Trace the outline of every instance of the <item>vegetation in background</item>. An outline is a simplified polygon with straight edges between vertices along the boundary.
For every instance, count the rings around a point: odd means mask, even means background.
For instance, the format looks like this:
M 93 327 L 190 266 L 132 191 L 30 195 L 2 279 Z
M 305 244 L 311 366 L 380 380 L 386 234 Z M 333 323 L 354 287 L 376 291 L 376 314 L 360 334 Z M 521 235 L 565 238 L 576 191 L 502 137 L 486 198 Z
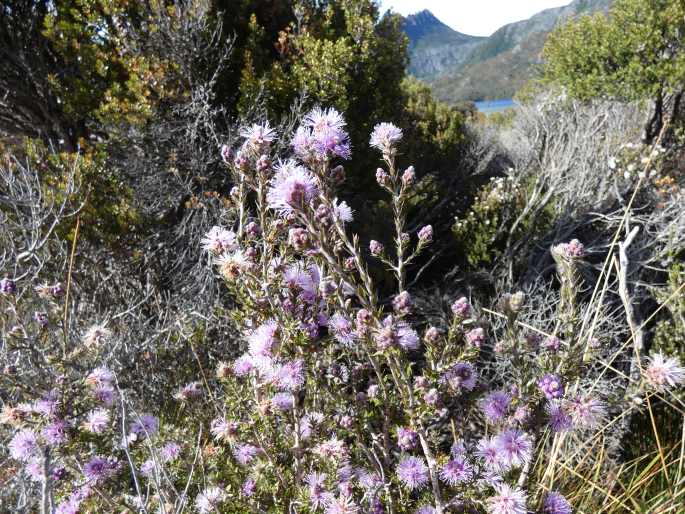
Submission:
M 676 120 L 680 117 L 681 103 L 685 78 L 685 54 L 683 50 L 682 35 L 685 28 L 685 3 L 675 0 L 615 0 L 608 16 L 586 16 L 560 27 L 549 37 L 544 50 L 546 80 L 564 87 L 570 96 L 581 99 L 608 98 L 624 101 L 647 100 L 652 102 L 652 111 L 644 130 L 643 141 L 650 142 L 656 138 L 667 120 Z

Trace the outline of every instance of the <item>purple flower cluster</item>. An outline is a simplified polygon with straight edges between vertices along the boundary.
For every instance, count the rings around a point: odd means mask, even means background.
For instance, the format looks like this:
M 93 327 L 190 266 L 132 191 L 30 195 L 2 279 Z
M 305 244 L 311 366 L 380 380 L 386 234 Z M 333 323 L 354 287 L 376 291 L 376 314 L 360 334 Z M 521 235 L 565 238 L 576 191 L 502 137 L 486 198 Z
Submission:
M 416 350 L 419 346 L 419 338 L 415 331 L 406 323 L 401 321 L 395 321 L 392 315 L 388 315 L 383 321 L 381 325 L 374 331 L 374 340 L 379 350 L 386 350 L 392 348 L 400 348 L 406 351 L 411 350 Z
M 402 450 L 407 451 L 415 448 L 418 442 L 418 435 L 415 431 L 408 428 L 402 427 L 397 427 L 397 435 L 398 445 Z
M 102 482 L 113 475 L 119 468 L 119 464 L 115 459 L 99 456 L 95 456 L 86 463 L 83 468 L 83 475 L 89 482 L 96 483 Z
M 303 123 L 297 130 L 291 143 L 294 151 L 298 158 L 304 162 L 310 164 L 339 157 L 345 159 L 349 159 L 351 155 L 351 147 L 346 129 L 346 122 L 343 116 L 334 109 L 328 109 L 314 108 L 304 119 Z
M 391 248 L 373 239 L 363 251 L 356 235 L 347 233 L 354 214 L 348 204 L 334 196 L 346 173 L 331 160 L 351 156 L 344 117 L 334 109 L 316 109 L 307 115 L 291 141 L 296 160 L 278 161 L 272 172 L 270 155 L 264 153 L 273 142 L 269 130 L 252 127 L 232 169 L 240 189 L 232 200 L 245 201 L 234 231 L 218 228 L 202 241 L 206 250 L 225 260 L 220 269 L 237 304 L 234 315 L 243 328 L 247 351 L 232 363 L 223 363 L 216 374 L 233 398 L 224 404 L 227 412 L 209 427 L 216 443 L 233 454 L 237 475 L 231 498 L 267 506 L 271 500 L 260 496 L 261 468 L 298 463 L 302 485 L 297 497 L 309 502 L 308 510 L 330 513 L 384 512 L 390 494 L 399 500 L 399 510 L 430 512 L 486 507 L 493 514 L 527 514 L 527 492 L 512 485 L 532 462 L 535 444 L 542 459 L 549 439 L 537 437 L 546 428 L 556 432 L 597 427 L 607 412 L 599 400 L 582 395 L 565 399 L 564 383 L 578 376 L 575 368 L 560 365 L 563 343 L 559 338 L 532 336 L 523 342 L 503 325 L 514 323 L 525 305 L 525 293 L 504 294 L 499 304 L 506 317 L 486 327 L 496 345 L 488 353 L 486 330 L 466 296 L 453 301 L 451 320 L 430 319 L 422 333 L 425 349 L 411 323 L 422 305 L 408 290 L 407 267 L 434 238 L 433 227 L 426 225 L 413 237 L 402 208 L 393 210 L 395 234 L 383 236 Z M 384 166 L 376 171 L 376 179 L 395 206 L 403 206 L 417 181 L 417 170 L 396 163 L 402 131 L 390 123 L 376 125 L 369 144 L 381 152 Z M 683 380 L 678 363 L 654 357 L 644 379 L 655 387 L 671 387 Z M 379 298 L 374 274 L 367 269 L 364 251 L 377 259 L 397 278 L 396 296 Z M 584 256 L 583 245 L 573 241 L 557 248 L 560 273 Z M 564 514 L 564 503 L 551 493 L 546 500 L 552 514 Z M 444 442 L 449 433 L 451 428 L 461 438 L 446 455 Z M 201 494 L 195 504 L 199 512 L 216 506 Z M 377 471 L 368 471 L 368 456 L 376 457 L 375 448 L 381 449 Z M 512 372 L 508 357 L 515 352 L 520 368 Z M 250 219 L 259 220 L 258 231 L 245 229 Z M 398 485 L 410 494 L 396 494 Z M 481 369 L 481 359 L 493 361 Z M 546 370 L 563 370 L 541 376 Z M 248 265 L 237 264 L 237 255 Z M 387 477 L 388 465 L 395 477 Z M 208 453 L 222 452 L 211 446 Z
M 537 383 L 538 387 L 548 400 L 558 399 L 564 396 L 564 387 L 560 377 L 554 374 L 545 374 Z
M 455 316 L 462 318 L 467 318 L 470 316 L 472 308 L 468 300 L 464 297 L 460 297 L 452 304 L 451 309 Z
M 508 413 L 511 402 L 511 397 L 506 391 L 494 391 L 481 400 L 480 407 L 487 421 L 491 423 L 496 423 L 502 420 Z
M 447 385 L 452 391 L 457 392 L 464 390 L 469 391 L 473 390 L 475 388 L 477 380 L 477 373 L 474 367 L 469 362 L 458 362 L 442 375 L 441 381 Z
M 276 173 L 271 182 L 267 194 L 267 200 L 270 207 L 278 212 L 283 216 L 289 215 L 296 211 L 300 211 L 314 199 L 318 195 L 319 191 L 316 179 L 308 170 L 303 167 L 298 165 L 293 160 L 288 160 L 278 164 L 276 168 Z
M 474 475 L 474 471 L 472 467 L 464 457 L 456 457 L 449 460 L 440 470 L 440 478 L 447 484 L 451 486 L 455 486 L 461 483 L 466 482 L 472 479 Z
M 391 154 L 394 150 L 397 144 L 402 138 L 403 134 L 401 129 L 390 123 L 383 122 L 375 126 L 370 138 L 370 146 L 379 150 L 385 154 Z
M 17 289 L 14 281 L 6 277 L 0 280 L 0 294 L 5 295 L 10 295 L 15 294 Z
M 426 485 L 429 479 L 428 469 L 423 459 L 411 456 L 403 458 L 398 464 L 396 472 L 398 480 L 406 487 L 411 490 L 419 489 Z
M 571 506 L 564 496 L 557 492 L 549 492 L 545 498 L 543 506 L 543 514 L 572 514 L 573 511 Z

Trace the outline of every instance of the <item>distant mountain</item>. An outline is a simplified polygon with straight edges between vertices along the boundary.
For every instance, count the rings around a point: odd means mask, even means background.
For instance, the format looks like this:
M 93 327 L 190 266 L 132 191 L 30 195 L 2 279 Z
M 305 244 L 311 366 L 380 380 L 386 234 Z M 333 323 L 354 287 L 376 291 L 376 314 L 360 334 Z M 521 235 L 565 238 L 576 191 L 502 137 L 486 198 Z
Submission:
M 440 21 L 428 9 L 404 18 L 403 28 L 409 39 L 410 64 L 409 73 L 424 80 L 428 80 L 437 77 L 463 63 L 466 58 L 474 48 L 487 39 L 482 37 L 471 36 L 457 32 Z
M 541 61 L 541 54 L 547 35 L 561 22 L 571 17 L 581 14 L 608 10 L 612 0 L 574 0 L 567 6 L 545 10 L 526 20 L 506 25 L 499 29 L 488 38 L 479 38 L 458 33 L 443 24 L 429 12 L 425 11 L 406 18 L 405 30 L 410 40 L 410 73 L 431 85 L 437 97 L 451 103 L 467 100 L 509 98 L 532 77 Z M 409 20 L 417 17 L 425 22 L 413 24 L 425 27 L 418 30 L 410 27 Z

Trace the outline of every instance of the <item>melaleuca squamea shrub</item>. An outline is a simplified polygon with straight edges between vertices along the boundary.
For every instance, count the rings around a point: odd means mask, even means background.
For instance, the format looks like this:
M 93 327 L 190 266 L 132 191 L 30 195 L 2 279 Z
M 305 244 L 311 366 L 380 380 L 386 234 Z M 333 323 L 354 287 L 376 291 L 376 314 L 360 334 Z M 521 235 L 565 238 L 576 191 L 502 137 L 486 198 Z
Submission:
M 269 506 L 285 511 L 299 504 L 313 512 L 441 512 L 454 508 L 484 508 L 496 514 L 517 513 L 566 502 L 560 494 L 545 502 L 528 475 L 535 460 L 545 458 L 545 434 L 580 430 L 584 435 L 601 424 L 606 414 L 605 400 L 578 387 L 585 366 L 593 357 L 588 345 L 567 343 L 578 326 L 576 299 L 580 278 L 577 266 L 584 256 L 584 246 L 576 240 L 553 248 L 562 284 L 559 333 L 527 339 L 535 342 L 534 349 L 518 346 L 523 334 L 515 321 L 526 300 L 522 292 L 506 296 L 498 304 L 508 321 L 507 337 L 496 345 L 489 339 L 487 327 L 467 298 L 454 299 L 452 323 L 443 330 L 428 326 L 420 336 L 421 321 L 414 316 L 407 274 L 416 258 L 429 247 L 434 235 L 430 225 L 410 234 L 407 227 L 406 205 L 416 179 L 414 167 L 401 170 L 396 159 L 401 149 L 402 131 L 388 122 L 375 126 L 369 145 L 379 150 L 383 165 L 374 172 L 392 207 L 395 231 L 386 241 L 363 243 L 347 228 L 355 213 L 336 194 L 345 172 L 340 163 L 352 156 L 342 114 L 317 108 L 306 117 L 291 141 L 293 156 L 274 156 L 271 148 L 276 136 L 268 126 L 246 130 L 244 144 L 234 152 L 223 149 L 222 154 L 235 156 L 229 166 L 236 184 L 232 194 L 237 206 L 235 226 L 210 230 L 203 244 L 239 307 L 233 314 L 245 333 L 246 352 L 233 363 L 222 363 L 216 373 L 225 388 L 225 414 L 211 423 L 215 440 L 229 448 L 240 477 L 226 489 L 237 492 L 236 505 Z M 516 373 L 501 384 L 478 377 L 482 351 L 496 349 L 496 358 L 514 362 Z M 671 387 L 682 381 L 680 364 L 656 356 L 646 376 L 654 387 Z M 368 259 L 380 260 L 395 276 L 396 292 L 389 302 L 382 302 L 366 265 Z
M 135 505 L 158 505 L 165 487 L 154 487 L 155 494 L 143 499 L 142 488 L 172 474 L 171 468 L 180 460 L 186 444 L 177 442 L 162 433 L 157 414 L 134 411 L 122 392 L 115 373 L 102 362 L 115 345 L 116 334 L 103 323 L 74 329 L 64 320 L 65 291 L 60 284 L 31 286 L 30 278 L 24 276 L 16 280 L 6 279 L 0 295 L 1 324 L 3 339 L 3 406 L 0 416 L 3 432 L 7 437 L 7 451 L 14 464 L 14 479 L 29 482 L 27 508 L 32 512 L 74 514 L 107 505 L 111 509 Z M 197 388 L 192 384 L 180 390 L 186 397 L 195 397 Z M 8 480 L 7 489 L 13 487 L 12 481 Z
M 239 148 L 222 147 L 221 156 L 233 177 L 231 225 L 211 227 L 200 244 L 236 304 L 230 314 L 243 332 L 243 354 L 216 367 L 217 392 L 206 375 L 174 385 L 172 399 L 183 423 L 172 424 L 173 414 L 152 403 L 135 412 L 105 358 L 118 336 L 107 323 L 83 326 L 76 335 L 63 328 L 65 289 L 58 282 L 31 286 L 21 277 L 8 276 L 0 280 L 5 377 L 29 372 L 31 379 L 12 378 L 1 421 L 9 431 L 7 451 L 18 471 L 33 481 L 45 512 L 70 513 L 100 508 L 150 512 L 252 512 L 399 513 L 488 512 L 496 514 L 568 512 L 572 507 L 561 492 L 551 491 L 532 471 L 566 448 L 562 439 L 571 433 L 575 441 L 593 438 L 605 423 L 617 400 L 587 382 L 602 344 L 583 327 L 578 298 L 586 249 L 578 240 L 553 246 L 561 297 L 551 331 L 545 332 L 518 321 L 527 304 L 524 293 L 505 294 L 495 305 L 503 324 L 495 326 L 463 295 L 453 299 L 448 323 L 433 327 L 418 315 L 410 284 L 420 254 L 429 250 L 435 234 L 429 225 L 410 231 L 406 218 L 408 199 L 414 192 L 417 170 L 398 166 L 403 133 L 391 124 L 378 124 L 369 140 L 382 161 L 375 175 L 392 208 L 394 232 L 381 241 L 362 241 L 348 228 L 355 214 L 338 192 L 351 149 L 342 114 L 317 108 L 306 117 L 291 141 L 292 154 L 275 155 L 277 132 L 267 125 L 254 125 L 241 132 L 244 142 Z M 655 353 L 642 361 L 640 382 L 631 384 L 625 395 L 663 394 L 685 382 L 685 370 L 676 358 Z M 382 299 L 366 265 L 374 259 L 391 271 L 396 282 L 391 297 Z

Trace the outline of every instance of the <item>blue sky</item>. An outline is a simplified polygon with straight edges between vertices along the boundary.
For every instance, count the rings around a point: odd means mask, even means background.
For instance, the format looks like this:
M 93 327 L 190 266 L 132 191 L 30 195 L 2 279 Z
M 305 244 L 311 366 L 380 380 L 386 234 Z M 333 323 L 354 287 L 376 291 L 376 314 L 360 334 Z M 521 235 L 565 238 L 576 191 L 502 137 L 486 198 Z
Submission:
M 403 15 L 411 14 L 424 9 L 428 9 L 438 18 L 447 25 L 460 32 L 472 35 L 487 36 L 505 24 L 525 19 L 542 10 L 553 7 L 557 7 L 569 4 L 571 0 L 378 0 L 383 9 L 391 8 Z

